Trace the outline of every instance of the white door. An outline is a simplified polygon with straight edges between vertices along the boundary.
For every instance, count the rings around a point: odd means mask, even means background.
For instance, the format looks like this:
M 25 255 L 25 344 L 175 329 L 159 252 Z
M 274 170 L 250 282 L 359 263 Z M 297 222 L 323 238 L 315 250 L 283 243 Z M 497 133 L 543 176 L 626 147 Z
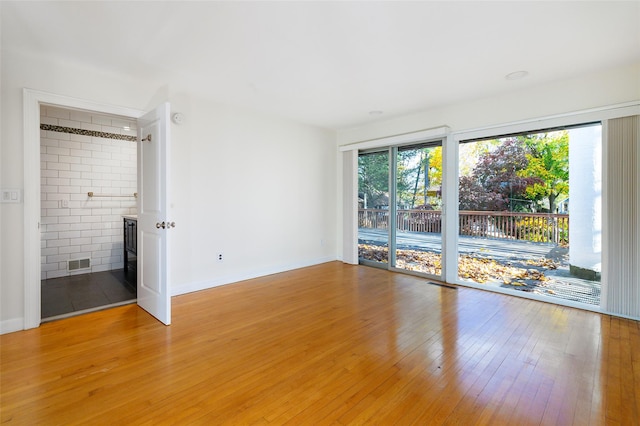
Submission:
M 138 211 L 137 254 L 138 258 L 137 279 L 137 304 L 165 324 L 169 325 L 171 321 L 171 302 L 168 281 L 169 264 L 168 245 L 174 224 L 168 219 L 167 187 L 169 162 L 168 153 L 170 137 L 170 103 L 164 103 L 138 119 Z

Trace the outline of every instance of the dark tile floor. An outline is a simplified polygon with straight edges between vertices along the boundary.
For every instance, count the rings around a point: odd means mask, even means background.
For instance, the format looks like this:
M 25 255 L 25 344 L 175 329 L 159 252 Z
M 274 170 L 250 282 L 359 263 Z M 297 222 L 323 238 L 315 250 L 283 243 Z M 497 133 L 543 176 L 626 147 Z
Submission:
M 45 319 L 104 306 L 136 299 L 135 270 L 130 270 L 126 276 L 123 269 L 115 270 L 56 278 L 41 281 L 41 319 Z

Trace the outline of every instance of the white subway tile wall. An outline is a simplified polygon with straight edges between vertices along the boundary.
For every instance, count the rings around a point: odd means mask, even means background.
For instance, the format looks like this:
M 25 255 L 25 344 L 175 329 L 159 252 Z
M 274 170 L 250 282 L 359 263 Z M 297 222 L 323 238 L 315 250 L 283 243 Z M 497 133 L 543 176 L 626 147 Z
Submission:
M 132 196 L 137 190 L 136 143 L 129 140 L 123 140 L 71 133 L 41 130 L 41 278 L 45 279 L 90 272 L 106 271 L 123 267 L 123 214 L 136 214 L 136 199 Z M 120 117 L 114 117 L 47 106 L 41 106 L 41 124 L 79 129 L 86 130 L 136 136 L 136 121 Z M 91 270 L 68 271 L 68 260 L 91 258 Z M 122 195 L 122 197 L 89 197 L 88 192 L 111 195 Z

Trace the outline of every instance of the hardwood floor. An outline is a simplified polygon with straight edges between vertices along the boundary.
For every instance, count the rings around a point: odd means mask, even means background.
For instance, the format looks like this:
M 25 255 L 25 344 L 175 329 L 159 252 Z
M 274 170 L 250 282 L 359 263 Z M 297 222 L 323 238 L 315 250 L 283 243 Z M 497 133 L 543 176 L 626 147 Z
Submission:
M 428 284 L 425 279 L 334 262 L 180 296 L 173 298 L 173 324 L 166 328 L 134 304 L 44 324 L 40 328 L 1 336 L 1 423 L 22 425 L 119 424 L 310 424 L 481 424 L 638 425 L 640 417 L 640 322 L 466 288 L 455 289 Z

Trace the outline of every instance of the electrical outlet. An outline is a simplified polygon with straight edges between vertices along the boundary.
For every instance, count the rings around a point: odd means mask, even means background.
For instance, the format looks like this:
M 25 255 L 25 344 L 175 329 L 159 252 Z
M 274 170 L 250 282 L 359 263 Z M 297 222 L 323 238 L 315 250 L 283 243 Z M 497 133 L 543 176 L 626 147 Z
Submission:
M 218 261 L 221 261 L 219 262 L 223 261 L 223 254 L 218 254 Z
M 1 202 L 4 203 L 20 203 L 22 198 L 22 191 L 19 189 L 5 189 L 3 188 L 1 192 L 2 192 Z

